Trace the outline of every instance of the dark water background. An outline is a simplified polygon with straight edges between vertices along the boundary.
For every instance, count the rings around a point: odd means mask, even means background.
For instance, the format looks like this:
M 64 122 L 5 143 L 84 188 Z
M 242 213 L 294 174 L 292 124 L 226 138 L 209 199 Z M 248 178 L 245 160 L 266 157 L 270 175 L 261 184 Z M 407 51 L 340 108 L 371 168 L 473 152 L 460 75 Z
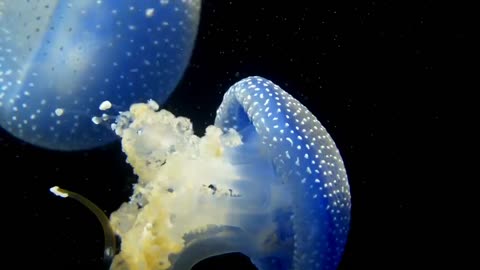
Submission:
M 229 86 L 245 76 L 259 75 L 272 80 L 293 95 L 313 112 L 333 137 L 344 159 L 350 181 L 352 197 L 352 219 L 351 232 L 340 269 L 429 269 L 433 261 L 443 261 L 436 249 L 443 250 L 446 232 L 437 234 L 435 217 L 444 213 L 448 216 L 448 202 L 434 198 L 453 181 L 442 171 L 449 163 L 445 145 L 451 145 L 449 119 L 457 101 L 455 93 L 463 89 L 462 80 L 457 78 L 467 55 L 463 46 L 467 33 L 461 25 L 469 18 L 462 15 L 464 8 L 459 5 L 441 6 L 434 1 L 398 2 L 356 1 L 352 4 L 318 1 L 247 1 L 204 1 L 197 43 L 188 69 L 180 85 L 165 105 L 173 113 L 191 118 L 199 135 L 208 124 L 213 123 L 216 109 Z M 27 264 L 39 269 L 102 269 L 103 234 L 94 217 L 80 205 L 71 200 L 60 200 L 49 193 L 48 188 L 57 185 L 81 193 L 96 203 L 109 214 L 128 198 L 135 177 L 117 143 L 89 151 L 75 152 L 58 152 L 41 149 L 21 142 L 0 129 L 0 163 L 3 192 L 1 222 L 4 235 L 2 261 L 13 263 L 15 269 L 30 269 Z M 239 257 L 232 256 L 196 269 L 248 269 Z

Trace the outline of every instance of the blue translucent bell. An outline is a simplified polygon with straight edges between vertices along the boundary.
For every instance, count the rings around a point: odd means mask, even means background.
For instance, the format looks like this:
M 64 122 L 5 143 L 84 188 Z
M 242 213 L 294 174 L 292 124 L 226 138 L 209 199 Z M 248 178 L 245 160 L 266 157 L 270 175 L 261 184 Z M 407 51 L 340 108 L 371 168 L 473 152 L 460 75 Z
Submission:
M 0 5 L 0 126 L 22 140 L 41 147 L 59 150 L 77 150 L 93 148 L 114 141 L 115 135 L 103 125 L 95 125 L 91 123 L 92 116 L 101 115 L 99 104 L 108 99 L 116 110 L 127 110 L 130 104 L 152 98 L 162 104 L 177 85 L 188 63 L 195 40 L 200 14 L 200 0 L 181 1 L 155 0 L 83 0 L 79 1 L 31 0 L 1 0 Z

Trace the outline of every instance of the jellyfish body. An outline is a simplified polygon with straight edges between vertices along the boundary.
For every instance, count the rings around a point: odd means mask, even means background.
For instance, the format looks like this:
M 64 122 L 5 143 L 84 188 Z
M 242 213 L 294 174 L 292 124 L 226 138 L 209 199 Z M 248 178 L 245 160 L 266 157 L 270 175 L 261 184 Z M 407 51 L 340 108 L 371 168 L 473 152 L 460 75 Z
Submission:
M 199 20 L 200 0 L 178 1 L 166 1 L 150 0 L 144 1 L 126 0 L 122 1 L 108 0 L 59 1 L 55 0 L 37 1 L 6 0 L 0 2 L 0 126 L 22 140 L 41 147 L 60 150 L 76 150 L 93 148 L 113 141 L 116 137 L 104 126 L 91 127 L 91 117 L 100 114 L 98 103 L 108 99 L 115 105 L 125 109 L 132 103 L 151 98 L 162 104 L 179 82 L 189 60 L 195 39 Z
M 298 269 L 335 269 L 338 265 L 346 242 L 350 218 L 350 195 L 346 172 L 337 147 L 322 125 L 304 106 L 275 84 L 260 77 L 249 77 L 235 84 L 228 90 L 218 111 L 214 126 L 209 126 L 202 138 L 194 136 L 190 121 L 182 117 L 176 117 L 152 103 L 132 105 L 130 111 L 120 114 L 114 127 L 117 134 L 122 137 L 122 147 L 139 178 L 130 201 L 112 214 L 110 221 L 114 230 L 122 239 L 121 251 L 114 259 L 111 269 L 190 269 L 194 264 L 207 257 L 232 252 L 241 252 L 250 257 L 253 263 L 261 270 Z

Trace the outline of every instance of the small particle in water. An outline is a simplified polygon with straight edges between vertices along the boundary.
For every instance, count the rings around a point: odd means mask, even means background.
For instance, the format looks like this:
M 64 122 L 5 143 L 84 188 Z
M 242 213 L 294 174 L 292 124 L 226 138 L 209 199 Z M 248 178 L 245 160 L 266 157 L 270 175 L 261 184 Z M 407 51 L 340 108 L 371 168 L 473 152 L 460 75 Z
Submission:
M 92 122 L 97 125 L 101 123 L 102 122 L 102 118 L 97 116 L 95 116 L 91 118 Z
M 104 101 L 100 104 L 99 109 L 103 111 L 106 110 L 110 109 L 112 106 L 111 101 L 110 103 L 107 99 L 106 101 Z

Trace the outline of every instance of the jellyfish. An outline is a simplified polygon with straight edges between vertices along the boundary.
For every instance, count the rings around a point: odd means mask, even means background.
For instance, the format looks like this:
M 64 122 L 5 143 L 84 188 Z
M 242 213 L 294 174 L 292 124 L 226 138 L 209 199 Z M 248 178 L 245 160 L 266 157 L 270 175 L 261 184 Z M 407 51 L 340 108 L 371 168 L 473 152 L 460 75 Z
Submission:
M 347 174 L 339 151 L 331 137 L 313 114 L 303 105 L 273 82 L 255 75 L 239 81 L 226 92 L 217 113 L 215 124 L 207 127 L 203 137 L 194 135 L 191 121 L 162 109 L 154 101 L 133 104 L 128 111 L 120 113 L 112 127 L 121 138 L 122 148 L 138 179 L 129 201 L 122 204 L 110 217 L 111 230 L 121 238 L 120 250 L 113 259 L 110 269 L 151 269 L 188 270 L 203 259 L 222 254 L 238 252 L 247 255 L 259 270 L 287 270 L 336 269 L 343 254 L 349 229 L 351 200 Z M 111 244 L 105 248 L 112 251 Z
M 199 21 L 201 0 L 178 1 L 158 0 L 133 1 L 100 0 L 60 1 L 54 0 L 34 1 L 2 0 L 0 4 L 0 126 L 19 139 L 40 147 L 64 151 L 89 149 L 112 142 L 116 137 L 109 129 L 101 125 L 92 127 L 91 118 L 101 112 L 97 105 L 103 100 L 109 99 L 117 110 L 126 110 L 130 104 L 152 98 L 162 105 L 179 82 L 188 63 L 194 43 Z

